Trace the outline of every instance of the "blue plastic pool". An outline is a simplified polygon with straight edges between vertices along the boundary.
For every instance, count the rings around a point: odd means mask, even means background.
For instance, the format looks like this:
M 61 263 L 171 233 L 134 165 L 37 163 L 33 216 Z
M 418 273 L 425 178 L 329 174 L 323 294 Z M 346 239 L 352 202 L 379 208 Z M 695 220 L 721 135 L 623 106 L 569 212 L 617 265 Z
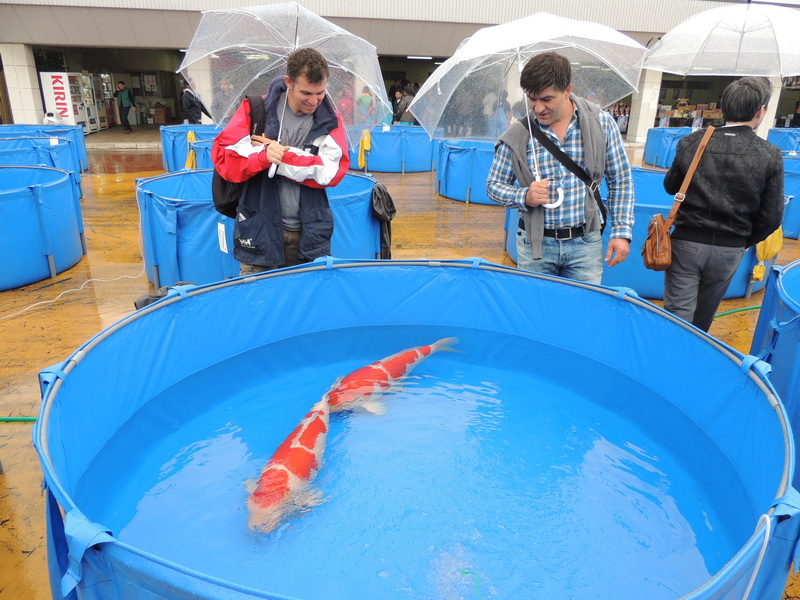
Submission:
M 195 288 L 182 288 L 97 335 L 65 362 L 41 373 L 44 405 L 34 435 L 50 495 L 48 529 L 53 587 L 79 591 L 81 600 L 115 597 L 192 598 L 552 598 L 662 598 L 779 600 L 797 540 L 796 493 L 788 484 L 795 456 L 786 420 L 759 363 L 743 356 L 634 296 L 490 265 L 477 260 L 437 262 L 329 261 Z M 457 335 L 459 352 L 438 352 L 419 365 L 403 387 L 383 398 L 386 414 L 342 413 L 331 416 L 323 467 L 313 485 L 324 501 L 300 511 L 269 535 L 248 530 L 245 480 L 255 477 L 276 448 L 336 377 L 402 349 Z
M 76 264 L 86 252 L 84 238 L 77 173 L 52 168 L 29 166 L 0 166 L 0 280 L 0 290 L 15 288 L 52 277 Z
M 482 139 L 449 139 L 440 141 L 439 148 L 438 168 L 436 179 L 439 194 L 447 198 L 460 201 L 499 206 L 488 198 L 486 187 L 486 181 L 494 156 L 494 141 Z

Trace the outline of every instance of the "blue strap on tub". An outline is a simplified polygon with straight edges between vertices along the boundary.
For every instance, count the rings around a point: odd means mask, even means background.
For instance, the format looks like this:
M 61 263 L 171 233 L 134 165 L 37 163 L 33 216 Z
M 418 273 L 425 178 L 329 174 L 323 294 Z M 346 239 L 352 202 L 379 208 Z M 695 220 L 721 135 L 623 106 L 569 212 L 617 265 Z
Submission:
M 87 549 L 97 544 L 110 542 L 114 540 L 109 531 L 100 525 L 90 521 L 77 509 L 73 509 L 66 514 L 64 525 L 67 544 L 69 549 L 67 570 L 61 581 L 61 593 L 65 596 L 69 595 L 75 588 L 82 578 L 82 560 Z
M 776 524 L 773 538 L 781 541 L 785 543 L 793 544 L 792 559 L 794 566 L 794 572 L 797 573 L 800 568 L 798 561 L 800 557 L 800 508 L 800 493 L 795 488 L 790 487 L 785 495 L 775 500 L 774 509 L 772 516 L 776 518 Z
M 772 369 L 770 365 L 757 356 L 751 355 L 747 355 L 742 359 L 741 368 L 744 373 L 746 373 L 752 369 L 755 373 L 759 375 L 763 381 L 768 381 L 767 377 Z M 743 383 L 747 381 L 744 379 Z
M 39 372 L 38 376 L 40 388 L 40 394 L 43 399 L 49 387 L 54 383 L 56 379 L 63 379 L 67 376 L 63 371 L 64 366 L 66 365 L 67 361 L 63 361 L 45 369 Z

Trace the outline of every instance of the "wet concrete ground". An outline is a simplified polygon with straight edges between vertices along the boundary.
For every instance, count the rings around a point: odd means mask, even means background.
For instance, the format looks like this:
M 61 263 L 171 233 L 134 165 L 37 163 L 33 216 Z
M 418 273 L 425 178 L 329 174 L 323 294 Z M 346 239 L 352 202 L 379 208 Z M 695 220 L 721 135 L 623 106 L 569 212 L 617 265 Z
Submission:
M 144 126 L 128 137 L 112 130 L 88 136 L 90 169 L 82 175 L 82 207 L 88 253 L 78 264 L 58 276 L 17 289 L 0 292 L 0 417 L 37 416 L 40 404 L 38 371 L 66 359 L 75 349 L 98 332 L 134 310 L 133 300 L 154 290 L 144 273 L 135 194 L 135 179 L 162 173 L 158 128 Z M 0 600 L 43 600 L 51 598 L 46 565 L 46 541 L 41 469 L 31 442 L 31 423 L 0 421 Z M 512 265 L 502 247 L 504 211 L 498 207 L 459 203 L 436 196 L 434 173 L 375 175 L 388 188 L 399 210 L 393 225 L 393 257 L 442 259 L 481 256 L 494 263 Z M 718 317 L 710 333 L 743 353 L 748 353 L 759 310 L 749 310 Z M 723 301 L 720 312 L 761 305 L 762 290 L 751 297 Z M 800 243 L 787 239 L 776 264 L 786 264 L 800 258 Z M 800 584 L 791 582 L 785 598 L 800 597 Z M 629 151 L 635 165 L 641 163 L 641 147 Z M 630 260 L 640 259 L 635 252 Z

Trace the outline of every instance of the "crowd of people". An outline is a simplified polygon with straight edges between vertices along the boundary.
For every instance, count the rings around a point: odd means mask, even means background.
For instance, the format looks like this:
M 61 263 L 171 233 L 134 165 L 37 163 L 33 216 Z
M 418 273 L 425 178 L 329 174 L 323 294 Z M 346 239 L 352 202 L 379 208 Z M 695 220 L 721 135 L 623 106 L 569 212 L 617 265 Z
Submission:
M 516 233 L 518 268 L 595 284 L 601 283 L 604 266 L 613 267 L 629 259 L 633 239 L 634 191 L 630 165 L 616 118 L 592 101 L 573 94 L 570 61 L 553 51 L 528 59 L 518 79 L 525 98 L 512 106 L 505 91 L 477 96 L 484 123 L 475 126 L 498 140 L 486 184 L 490 200 L 519 211 Z M 248 99 L 241 104 L 215 142 L 212 154 L 216 169 L 229 181 L 247 181 L 237 209 L 233 251 L 245 274 L 310 261 L 329 253 L 333 224 L 325 188 L 337 185 L 350 165 L 343 126 L 368 120 L 377 105 L 373 92 L 365 86 L 357 98 L 347 89 L 334 101 L 326 92 L 329 65 L 315 50 L 301 49 L 290 55 L 286 75 L 273 81 L 263 99 L 268 125 L 263 133 L 250 134 Z M 766 78 L 742 77 L 724 89 L 720 102 L 726 124 L 711 136 L 709 146 L 685 196 L 673 235 L 673 261 L 665 275 L 665 308 L 706 331 L 746 248 L 763 240 L 781 224 L 783 209 L 783 168 L 780 150 L 753 133 L 764 118 L 772 86 Z M 669 194 L 677 193 L 703 132 L 698 131 L 682 139 L 663 185 Z M 414 117 L 408 110 L 416 90 L 408 81 L 396 80 L 389 90 L 396 123 L 414 123 Z M 608 196 L 602 200 L 598 190 L 605 179 Z M 602 232 L 609 227 L 608 242 L 604 248 Z M 278 168 L 274 178 L 266 172 Z

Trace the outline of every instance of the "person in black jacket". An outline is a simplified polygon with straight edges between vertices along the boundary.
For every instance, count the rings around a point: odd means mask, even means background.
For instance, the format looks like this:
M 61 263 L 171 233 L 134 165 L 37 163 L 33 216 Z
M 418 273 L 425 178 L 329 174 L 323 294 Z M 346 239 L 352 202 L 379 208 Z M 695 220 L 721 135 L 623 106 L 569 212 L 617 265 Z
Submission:
M 672 238 L 672 263 L 665 273 L 664 308 L 707 332 L 721 301 L 746 249 L 764 240 L 781 225 L 784 203 L 782 154 L 779 148 L 757 136 L 754 131 L 763 121 L 772 92 L 769 80 L 759 77 L 745 77 L 728 84 L 719 100 L 726 124 L 714 131 L 693 177 L 677 216 Z M 674 161 L 664 180 L 664 187 L 670 195 L 678 192 L 705 130 L 701 129 L 679 140 Z
M 184 89 L 181 98 L 181 104 L 184 115 L 190 124 L 201 124 L 202 114 L 206 114 L 209 118 L 213 120 L 213 118 L 200 100 L 194 93 L 190 85 L 191 80 L 184 82 Z

